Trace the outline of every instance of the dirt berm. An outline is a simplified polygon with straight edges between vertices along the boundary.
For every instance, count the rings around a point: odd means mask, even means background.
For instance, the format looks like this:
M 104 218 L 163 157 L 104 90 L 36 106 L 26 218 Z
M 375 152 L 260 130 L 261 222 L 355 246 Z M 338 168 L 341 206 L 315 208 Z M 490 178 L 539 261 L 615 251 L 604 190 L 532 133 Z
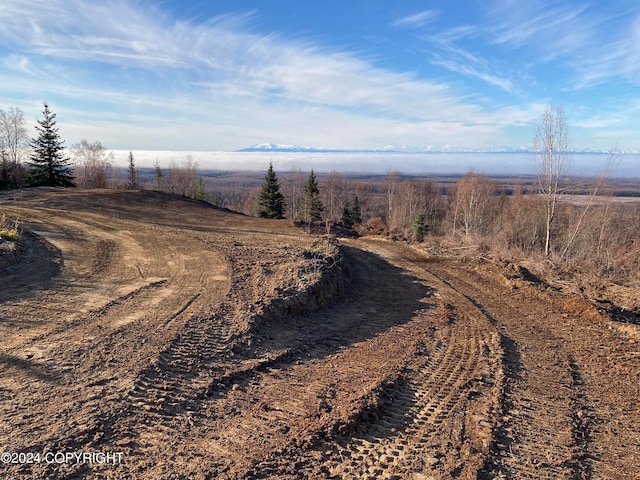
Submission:
M 428 255 L 409 246 L 374 238 L 336 240 L 303 234 L 286 221 L 256 219 L 213 208 L 206 204 L 152 192 L 39 189 L 0 197 L 0 210 L 24 222 L 24 237 L 15 259 L 0 266 L 0 446 L 3 452 L 0 478 L 185 479 L 303 478 L 370 479 L 526 478 L 537 479 L 640 478 L 638 327 L 614 323 L 583 300 L 532 282 L 513 283 L 496 265 Z

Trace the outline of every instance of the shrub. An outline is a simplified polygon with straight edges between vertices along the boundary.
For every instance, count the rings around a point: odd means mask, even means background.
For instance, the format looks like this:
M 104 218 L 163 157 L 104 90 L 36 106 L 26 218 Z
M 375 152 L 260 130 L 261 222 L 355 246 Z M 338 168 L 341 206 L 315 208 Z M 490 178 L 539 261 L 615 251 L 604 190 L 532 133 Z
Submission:
M 20 222 L 16 219 L 15 221 L 11 221 L 7 220 L 6 214 L 2 213 L 0 216 L 0 238 L 7 240 L 14 241 L 19 240 L 21 235 L 20 228 Z

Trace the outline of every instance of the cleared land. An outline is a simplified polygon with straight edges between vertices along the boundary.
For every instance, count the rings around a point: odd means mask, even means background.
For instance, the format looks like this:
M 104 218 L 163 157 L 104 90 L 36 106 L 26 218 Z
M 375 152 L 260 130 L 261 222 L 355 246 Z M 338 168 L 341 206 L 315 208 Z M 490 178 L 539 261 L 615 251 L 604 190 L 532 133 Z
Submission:
M 372 238 L 336 241 L 302 234 L 285 221 L 266 221 L 225 212 L 199 203 L 151 192 L 41 190 L 0 197 L 1 209 L 25 222 L 24 249 L 2 263 L 0 274 L 0 445 L 5 452 L 123 452 L 120 464 L 38 462 L 0 465 L 1 478 L 165 478 L 341 478 L 438 479 L 442 478 L 623 479 L 640 477 L 640 333 L 637 326 L 613 322 L 580 298 L 561 293 L 510 267 L 430 255 L 405 245 Z

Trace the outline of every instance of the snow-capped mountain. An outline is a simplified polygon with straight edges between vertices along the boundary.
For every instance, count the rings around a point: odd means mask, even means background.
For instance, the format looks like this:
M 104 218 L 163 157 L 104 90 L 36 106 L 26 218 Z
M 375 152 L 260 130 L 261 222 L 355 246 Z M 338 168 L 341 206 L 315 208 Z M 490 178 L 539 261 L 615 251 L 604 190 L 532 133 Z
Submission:
M 528 153 L 533 151 L 530 147 L 526 146 L 513 147 L 493 145 L 485 147 L 466 147 L 446 144 L 444 145 L 411 146 L 403 145 L 402 146 L 388 145 L 378 148 L 364 149 L 339 149 L 320 147 L 316 147 L 293 145 L 286 145 L 274 143 L 262 143 L 238 150 L 236 152 L 290 152 L 294 153 L 298 152 L 307 153 Z M 601 150 L 587 149 L 575 149 L 572 153 L 600 153 L 605 154 L 610 152 Z M 635 151 L 625 152 L 617 153 L 639 153 Z
M 380 153 L 384 152 L 389 153 L 476 153 L 499 152 L 523 152 L 530 151 L 525 147 L 514 148 L 498 146 L 493 146 L 486 148 L 471 148 L 454 145 L 446 145 L 410 146 L 404 145 L 400 146 L 390 145 L 386 145 L 378 148 L 356 149 L 340 149 L 321 147 L 316 147 L 270 143 L 260 143 L 236 151 L 239 152 L 299 152 L 312 153 L 316 152 L 325 153 Z
M 293 145 L 287 145 L 272 143 L 264 143 L 262 144 L 258 144 L 238 150 L 238 152 L 324 152 L 337 151 L 320 147 L 313 147 Z

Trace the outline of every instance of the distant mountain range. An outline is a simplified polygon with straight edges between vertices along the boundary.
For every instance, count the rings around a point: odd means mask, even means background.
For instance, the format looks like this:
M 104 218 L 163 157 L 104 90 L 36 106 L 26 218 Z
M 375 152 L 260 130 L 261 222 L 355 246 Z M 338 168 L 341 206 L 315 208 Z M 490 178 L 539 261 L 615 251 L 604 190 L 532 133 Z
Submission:
M 367 149 L 338 149 L 293 145 L 287 145 L 271 143 L 264 143 L 254 145 L 236 151 L 239 152 L 268 152 L 291 153 L 529 153 L 533 151 L 531 148 L 524 146 L 517 147 L 493 146 L 481 148 L 470 148 L 453 145 L 433 146 L 418 147 L 404 146 L 399 147 L 390 145 L 381 148 Z M 610 152 L 605 150 L 583 149 L 574 151 L 571 153 L 583 153 L 606 154 Z M 626 151 L 618 153 L 633 154 L 638 154 L 638 151 Z
M 236 151 L 239 152 L 346 152 L 351 150 L 330 149 L 319 147 L 313 147 L 293 145 L 286 145 L 270 143 L 265 143 L 261 144 L 257 144 Z

